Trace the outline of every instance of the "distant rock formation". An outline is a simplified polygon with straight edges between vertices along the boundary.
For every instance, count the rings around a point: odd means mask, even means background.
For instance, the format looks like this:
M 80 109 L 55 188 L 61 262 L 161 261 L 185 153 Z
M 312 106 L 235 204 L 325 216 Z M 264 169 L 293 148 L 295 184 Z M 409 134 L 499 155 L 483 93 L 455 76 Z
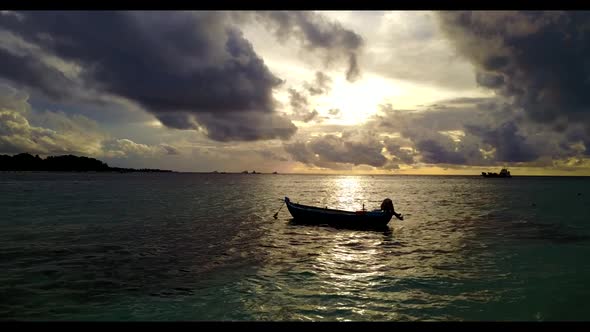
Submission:
M 5 155 L 0 155 L 0 171 L 45 171 L 68 172 L 120 172 L 124 173 L 131 172 L 174 172 L 170 170 L 150 169 L 145 168 L 141 169 L 110 167 L 105 163 L 97 159 L 81 156 L 68 155 L 54 156 L 49 156 L 43 159 L 37 155 L 34 156 L 27 153 L 21 153 L 13 156 Z

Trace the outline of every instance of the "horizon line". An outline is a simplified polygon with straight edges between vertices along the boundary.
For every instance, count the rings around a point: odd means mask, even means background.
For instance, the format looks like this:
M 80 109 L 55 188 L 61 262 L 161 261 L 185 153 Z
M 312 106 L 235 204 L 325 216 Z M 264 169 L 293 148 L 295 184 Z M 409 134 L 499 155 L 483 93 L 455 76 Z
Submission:
M 206 174 L 225 175 L 229 174 L 246 175 L 325 175 L 348 176 L 458 176 L 456 177 L 464 176 L 481 177 L 481 174 L 372 174 L 368 173 L 364 174 L 336 173 L 290 173 L 292 172 L 276 173 L 276 174 L 267 172 L 265 173 L 259 172 L 253 173 L 231 172 L 218 172 L 218 173 L 203 171 L 172 171 L 175 173 L 198 174 Z M 512 175 L 512 177 L 590 177 L 590 175 L 539 175 L 524 174 L 520 175 Z

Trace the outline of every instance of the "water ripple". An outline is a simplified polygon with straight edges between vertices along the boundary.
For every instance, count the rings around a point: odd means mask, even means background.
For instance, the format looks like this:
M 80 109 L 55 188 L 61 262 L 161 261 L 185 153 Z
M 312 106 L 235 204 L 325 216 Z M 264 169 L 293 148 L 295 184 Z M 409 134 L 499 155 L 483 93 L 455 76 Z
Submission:
M 40 174 L 5 174 L 0 180 L 0 207 L 6 217 L 0 223 L 0 267 L 1 319 L 159 320 L 455 320 L 552 320 L 585 319 L 587 311 L 585 282 L 590 274 L 590 264 L 584 259 L 590 250 L 588 195 L 568 199 L 571 190 L 582 193 L 588 181 L 521 179 L 500 182 L 468 177 L 401 177 L 175 174 L 134 175 L 92 174 Z M 405 215 L 405 221 L 393 220 L 385 230 L 362 231 L 294 224 L 285 208 L 276 220 L 272 218 L 285 195 L 301 203 L 349 209 L 378 207 L 384 197 L 392 198 L 397 209 Z

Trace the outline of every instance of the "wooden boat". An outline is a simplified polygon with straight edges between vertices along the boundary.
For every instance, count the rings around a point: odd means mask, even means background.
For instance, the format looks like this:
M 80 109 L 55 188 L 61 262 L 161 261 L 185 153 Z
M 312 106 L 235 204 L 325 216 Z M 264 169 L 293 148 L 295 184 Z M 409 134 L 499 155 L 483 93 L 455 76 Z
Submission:
M 398 219 L 403 220 L 403 215 L 395 213 L 392 203 L 390 209 L 384 209 L 369 211 L 364 210 L 358 211 L 348 211 L 308 206 L 291 202 L 289 198 L 285 196 L 285 202 L 291 214 L 296 221 L 309 224 L 324 224 L 348 227 L 357 228 L 372 228 L 385 227 L 395 214 Z M 387 198 L 382 205 L 383 208 L 386 201 L 392 202 Z

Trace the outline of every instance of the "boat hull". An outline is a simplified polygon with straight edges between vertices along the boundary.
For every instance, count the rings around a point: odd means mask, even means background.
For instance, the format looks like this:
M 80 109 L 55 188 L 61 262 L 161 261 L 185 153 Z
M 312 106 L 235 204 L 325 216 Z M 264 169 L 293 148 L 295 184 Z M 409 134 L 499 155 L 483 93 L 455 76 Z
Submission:
M 288 209 L 295 221 L 305 224 L 314 224 L 319 225 L 323 224 L 351 228 L 381 228 L 386 226 L 390 221 L 393 215 L 393 213 L 379 210 L 373 211 L 364 211 L 354 212 L 330 209 L 326 209 L 302 205 L 290 202 L 287 197 L 285 200 Z

